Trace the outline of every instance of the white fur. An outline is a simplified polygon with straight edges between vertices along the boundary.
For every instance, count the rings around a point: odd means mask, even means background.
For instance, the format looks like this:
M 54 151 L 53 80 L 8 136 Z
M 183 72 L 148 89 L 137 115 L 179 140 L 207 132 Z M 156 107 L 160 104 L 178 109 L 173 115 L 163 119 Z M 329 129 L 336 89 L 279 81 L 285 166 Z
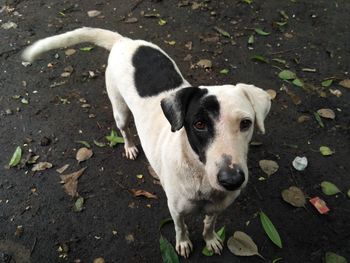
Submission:
M 253 133 L 253 128 L 244 133 L 240 132 L 240 121 L 244 118 L 250 118 L 264 132 L 264 120 L 270 108 L 270 99 L 266 92 L 254 86 L 244 84 L 216 86 L 200 86 L 209 90 L 208 95 L 216 95 L 220 105 L 220 118 L 216 126 L 216 137 L 207 150 L 206 157 L 207 161 L 205 165 L 199 161 L 198 157 L 189 144 L 184 127 L 176 132 L 171 132 L 171 128 L 160 107 L 160 101 L 167 96 L 171 96 L 179 89 L 190 86 L 186 80 L 176 90 L 163 92 L 156 96 L 144 98 L 140 98 L 134 85 L 134 68 L 132 64 L 132 57 L 139 46 L 144 45 L 157 49 L 167 56 L 157 45 L 141 40 L 133 40 L 123 37 L 117 33 L 101 29 L 82 28 L 70 32 L 40 40 L 25 50 L 22 57 L 26 60 L 31 61 L 45 51 L 84 42 L 90 42 L 111 50 L 106 71 L 106 84 L 108 93 L 113 109 L 113 114 L 117 125 L 125 141 L 125 151 L 128 158 L 135 159 L 138 151 L 133 138 L 129 131 L 129 123 L 132 113 L 143 149 L 151 165 L 160 178 L 161 183 L 167 196 L 169 210 L 174 221 L 176 234 L 176 249 L 179 254 L 185 257 L 189 256 L 192 246 L 184 219 L 184 215 L 200 209 L 207 214 L 204 221 L 203 236 L 209 249 L 220 255 L 223 246 L 221 241 L 215 232 L 216 215 L 229 206 L 240 193 L 240 189 L 233 191 L 227 191 L 217 183 L 218 165 L 224 153 L 232 156 L 232 165 L 237 164 L 242 167 L 246 175 L 246 179 L 242 187 L 247 183 L 248 177 L 247 159 L 248 145 Z M 177 72 L 182 76 L 176 65 Z

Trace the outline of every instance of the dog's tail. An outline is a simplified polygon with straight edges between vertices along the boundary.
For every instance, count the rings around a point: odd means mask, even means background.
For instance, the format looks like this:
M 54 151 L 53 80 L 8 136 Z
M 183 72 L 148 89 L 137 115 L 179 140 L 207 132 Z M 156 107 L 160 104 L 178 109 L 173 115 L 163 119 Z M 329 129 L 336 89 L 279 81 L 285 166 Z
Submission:
M 96 45 L 104 48 L 110 51 L 114 44 L 114 43 L 123 38 L 120 34 L 107 30 L 96 28 L 92 28 L 84 27 L 58 35 L 39 40 L 30 46 L 26 48 L 22 54 L 22 57 L 24 61 L 32 62 L 41 54 L 47 51 L 54 49 L 66 47 L 86 42 L 92 43 Z

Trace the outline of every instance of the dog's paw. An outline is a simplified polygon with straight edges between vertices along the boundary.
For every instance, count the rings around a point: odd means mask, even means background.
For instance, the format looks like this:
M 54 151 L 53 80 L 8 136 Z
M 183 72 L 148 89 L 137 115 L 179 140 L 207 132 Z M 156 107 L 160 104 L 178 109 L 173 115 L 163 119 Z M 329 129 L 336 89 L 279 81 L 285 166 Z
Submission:
M 127 158 L 131 160 L 135 160 L 136 159 L 139 152 L 136 146 L 132 146 L 130 147 L 124 146 L 125 152 L 126 159 Z
M 185 258 L 188 258 L 193 248 L 193 246 L 190 240 L 188 238 L 187 240 L 183 240 L 179 241 L 176 242 L 176 249 L 177 253 Z
M 223 242 L 220 238 L 216 233 L 213 233 L 212 237 L 210 238 L 205 238 L 206 246 L 209 250 L 213 251 L 215 254 L 219 254 L 220 256 L 222 249 L 223 251 Z

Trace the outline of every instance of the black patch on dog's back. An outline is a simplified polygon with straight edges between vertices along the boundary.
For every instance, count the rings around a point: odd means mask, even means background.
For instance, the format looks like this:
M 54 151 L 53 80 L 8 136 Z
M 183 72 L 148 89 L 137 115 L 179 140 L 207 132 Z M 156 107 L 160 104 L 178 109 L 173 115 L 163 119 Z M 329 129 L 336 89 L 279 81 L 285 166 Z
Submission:
M 211 142 L 213 141 L 215 134 L 215 121 L 219 118 L 220 112 L 220 105 L 215 95 L 211 95 L 204 97 L 202 92 L 197 95 L 199 96 L 194 96 L 188 105 L 185 118 L 185 122 L 184 126 L 187 134 L 188 140 L 192 148 L 197 154 L 201 162 L 206 163 L 206 150 Z M 194 128 L 194 124 L 198 121 L 204 122 L 206 125 L 206 131 L 199 131 Z
M 147 97 L 154 96 L 164 91 L 174 89 L 180 86 L 184 82 L 181 76 L 176 70 L 174 64 L 169 58 L 160 51 L 152 47 L 146 46 L 140 46 L 136 51 L 132 58 L 132 62 L 135 69 L 134 78 L 135 84 L 138 94 L 142 97 Z

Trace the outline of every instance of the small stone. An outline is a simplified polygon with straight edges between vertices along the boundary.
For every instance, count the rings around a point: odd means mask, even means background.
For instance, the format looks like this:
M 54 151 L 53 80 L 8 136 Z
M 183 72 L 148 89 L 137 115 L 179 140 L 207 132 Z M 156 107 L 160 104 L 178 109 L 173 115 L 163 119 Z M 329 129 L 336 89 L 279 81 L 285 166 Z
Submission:
M 10 109 L 6 109 L 5 111 L 6 115 L 12 115 L 13 113 L 14 112 Z

